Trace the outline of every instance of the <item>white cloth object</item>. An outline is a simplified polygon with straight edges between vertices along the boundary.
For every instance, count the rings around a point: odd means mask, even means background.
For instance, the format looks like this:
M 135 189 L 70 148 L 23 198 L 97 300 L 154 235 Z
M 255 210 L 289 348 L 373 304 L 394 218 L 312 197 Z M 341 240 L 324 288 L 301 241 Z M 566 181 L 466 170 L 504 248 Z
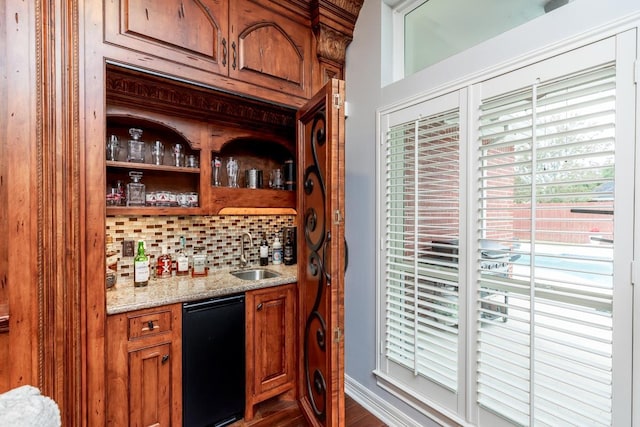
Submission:
M 15 427 L 61 427 L 61 421 L 59 409 L 56 403 L 51 398 L 41 395 L 39 388 L 28 385 L 24 385 L 0 394 L 0 426 Z

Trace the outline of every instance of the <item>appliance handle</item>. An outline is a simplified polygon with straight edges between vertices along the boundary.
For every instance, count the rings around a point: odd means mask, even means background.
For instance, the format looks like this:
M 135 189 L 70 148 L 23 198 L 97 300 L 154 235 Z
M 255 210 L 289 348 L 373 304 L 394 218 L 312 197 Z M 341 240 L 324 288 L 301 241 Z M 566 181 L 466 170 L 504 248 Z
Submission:
M 244 295 L 236 295 L 232 296 L 224 297 L 210 299 L 202 301 L 183 303 L 183 310 L 191 312 L 212 307 L 232 304 L 237 303 L 244 301 Z

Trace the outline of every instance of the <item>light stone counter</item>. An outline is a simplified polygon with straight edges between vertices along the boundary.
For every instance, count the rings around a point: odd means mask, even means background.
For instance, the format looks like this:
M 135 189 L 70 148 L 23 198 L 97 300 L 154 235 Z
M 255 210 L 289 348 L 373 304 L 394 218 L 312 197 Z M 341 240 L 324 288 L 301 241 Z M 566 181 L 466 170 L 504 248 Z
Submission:
M 169 304 L 186 302 L 239 293 L 250 290 L 269 287 L 297 282 L 297 265 L 270 265 L 263 267 L 255 265 L 247 268 L 264 268 L 279 273 L 278 277 L 254 281 L 242 280 L 230 274 L 231 271 L 240 270 L 236 268 L 209 270 L 208 275 L 204 277 L 178 276 L 164 279 L 151 279 L 148 286 L 135 288 L 132 281 L 125 283 L 118 283 L 106 292 L 107 308 L 108 315 Z

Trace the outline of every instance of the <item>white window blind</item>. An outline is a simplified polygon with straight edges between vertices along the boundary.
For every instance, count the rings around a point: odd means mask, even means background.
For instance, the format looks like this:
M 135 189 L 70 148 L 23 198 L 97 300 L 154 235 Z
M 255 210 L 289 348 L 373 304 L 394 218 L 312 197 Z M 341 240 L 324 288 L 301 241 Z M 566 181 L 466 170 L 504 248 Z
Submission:
M 424 378 L 452 391 L 458 389 L 458 253 L 460 198 L 459 113 L 458 108 L 395 125 L 388 130 L 386 138 L 384 196 L 385 203 L 384 222 L 384 238 L 386 250 L 384 261 L 385 290 L 385 326 L 384 354 L 387 359 L 405 368 L 416 377 Z
M 615 110 L 615 67 L 610 65 L 481 100 L 479 124 L 478 252 L 474 258 L 477 265 L 477 401 L 480 406 L 519 425 L 610 425 L 612 420 L 613 287 Z M 486 269 L 488 258 L 495 260 L 496 268 Z
M 392 107 L 379 118 L 383 140 L 379 154 L 378 236 L 381 244 L 378 253 L 378 344 L 376 375 L 380 386 L 442 423 L 441 415 L 462 424 L 485 426 L 595 426 L 630 425 L 632 412 L 632 351 L 633 287 L 631 283 L 637 199 L 635 168 L 640 162 L 634 142 L 637 130 L 635 51 L 636 33 L 630 31 L 500 74 L 444 95 Z

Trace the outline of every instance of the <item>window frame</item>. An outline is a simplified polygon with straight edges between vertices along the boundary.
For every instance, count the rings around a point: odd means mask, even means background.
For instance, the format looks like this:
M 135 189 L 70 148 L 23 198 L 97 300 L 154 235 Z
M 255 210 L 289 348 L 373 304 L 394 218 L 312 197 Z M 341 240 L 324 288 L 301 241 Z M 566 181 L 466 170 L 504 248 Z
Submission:
M 428 103 L 442 96 L 460 95 L 466 101 L 460 104 L 461 120 L 460 126 L 461 168 L 471 171 L 477 169 L 471 154 L 475 153 L 477 137 L 475 126 L 477 119 L 476 110 L 482 90 L 491 86 L 492 80 L 504 73 L 514 72 L 522 67 L 529 67 L 543 76 L 558 76 L 557 67 L 571 66 L 575 69 L 588 68 L 581 65 L 592 60 L 584 53 L 584 49 L 593 48 L 617 52 L 615 58 L 618 78 L 629 78 L 629 70 L 634 68 L 636 38 L 635 29 L 602 39 L 591 45 L 579 46 L 573 49 L 558 50 L 529 64 L 513 64 L 510 70 L 497 72 L 481 81 L 468 81 L 460 84 L 452 91 L 421 96 L 405 103 L 399 103 L 387 108 L 379 109 L 377 117 L 378 159 L 376 166 L 377 189 L 376 238 L 381 248 L 376 255 L 376 284 L 377 290 L 376 331 L 377 347 L 375 375 L 380 386 L 439 423 L 448 421 L 480 423 L 497 421 L 481 414 L 475 401 L 475 339 L 477 331 L 471 324 L 477 301 L 472 293 L 460 292 L 460 323 L 465 325 L 464 330 L 460 331 L 460 338 L 466 347 L 460 358 L 464 366 L 464 388 L 460 389 L 456 410 L 430 397 L 417 396 L 398 379 L 391 376 L 384 370 L 384 290 L 383 286 L 384 222 L 381 214 L 384 210 L 384 155 L 385 132 L 389 116 L 403 110 L 408 111 L 422 103 Z M 466 252 L 460 254 L 460 280 L 476 284 L 478 275 L 466 265 L 470 253 L 476 253 L 479 249 L 474 237 L 476 231 L 471 225 L 477 222 L 477 205 L 474 182 L 478 178 L 475 173 L 468 173 L 461 182 L 461 191 L 465 191 L 464 199 L 461 192 L 461 204 L 466 203 L 469 208 L 466 223 L 461 223 L 461 247 L 465 241 Z M 635 110 L 635 93 L 621 93 L 621 100 L 616 102 L 616 128 L 623 126 L 625 136 L 634 135 L 633 126 L 627 118 L 622 118 L 621 105 L 632 106 Z M 622 399 L 620 406 L 628 408 L 628 413 L 620 414 L 621 419 L 614 418 L 614 424 L 631 420 L 631 405 L 631 397 Z M 621 201 L 624 211 L 619 213 L 623 222 L 628 223 L 632 218 L 633 206 L 629 207 L 630 201 Z M 629 268 L 625 272 L 619 261 L 616 265 L 616 281 L 630 275 Z M 617 324 L 631 324 L 631 314 L 623 311 L 623 316 L 616 319 Z M 623 357 L 625 365 L 630 365 L 631 353 L 631 343 L 629 343 Z M 633 236 L 617 228 L 615 236 L 632 240 Z M 619 369 L 614 374 L 616 383 L 626 381 Z M 615 296 L 614 301 L 633 297 L 628 289 L 622 296 Z M 625 155 L 636 156 L 632 148 L 623 146 L 622 150 L 632 150 Z M 618 247 L 632 247 L 632 243 L 626 241 Z M 630 192 L 629 188 L 616 188 L 617 192 Z M 468 119 L 468 125 L 462 120 L 463 111 Z M 624 341 L 616 334 L 618 345 Z M 614 326 L 614 332 L 625 329 Z M 623 137 L 617 131 L 616 140 Z M 618 181 L 618 168 L 616 168 L 616 181 Z M 640 192 L 637 186 L 632 192 Z M 631 385 L 627 387 L 631 396 Z M 629 174 L 627 170 L 619 173 Z M 498 84 L 504 81 L 494 80 Z M 460 288 L 468 288 L 461 284 Z M 615 411 L 614 416 L 621 411 Z

